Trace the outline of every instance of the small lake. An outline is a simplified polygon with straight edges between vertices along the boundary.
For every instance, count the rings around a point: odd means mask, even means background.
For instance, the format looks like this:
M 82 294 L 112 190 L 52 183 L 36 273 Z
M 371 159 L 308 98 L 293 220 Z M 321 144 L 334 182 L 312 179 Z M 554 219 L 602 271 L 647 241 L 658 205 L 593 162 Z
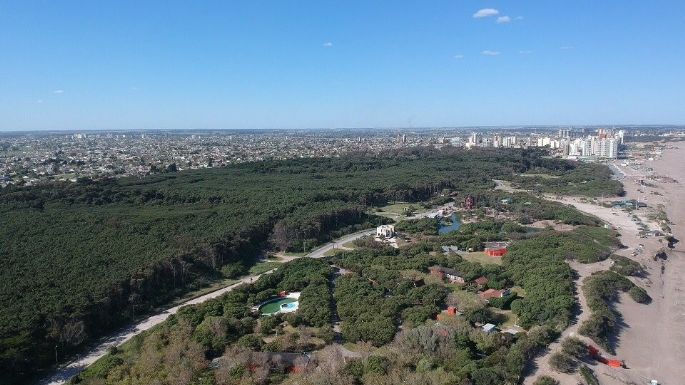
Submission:
M 458 230 L 461 226 L 461 222 L 459 217 L 455 212 L 448 218 L 441 218 L 439 224 L 438 232 L 440 235 L 450 233 Z

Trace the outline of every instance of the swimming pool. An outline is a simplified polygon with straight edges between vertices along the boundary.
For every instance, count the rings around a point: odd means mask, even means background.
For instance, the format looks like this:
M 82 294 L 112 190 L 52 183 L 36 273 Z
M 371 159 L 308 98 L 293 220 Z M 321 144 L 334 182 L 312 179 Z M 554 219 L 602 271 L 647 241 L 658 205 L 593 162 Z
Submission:
M 259 309 L 262 315 L 271 315 L 279 313 L 287 313 L 296 311 L 298 309 L 299 305 L 298 299 L 294 298 L 280 298 L 262 305 Z

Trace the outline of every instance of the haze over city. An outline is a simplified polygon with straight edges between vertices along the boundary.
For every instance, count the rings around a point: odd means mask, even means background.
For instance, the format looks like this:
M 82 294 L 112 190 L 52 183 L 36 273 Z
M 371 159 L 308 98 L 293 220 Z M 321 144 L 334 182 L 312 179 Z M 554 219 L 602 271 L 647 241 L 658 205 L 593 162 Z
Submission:
M 685 124 L 682 90 L 685 86 L 685 4 L 681 1 L 577 1 L 567 4 L 545 1 L 449 1 L 371 1 L 241 2 L 123 1 L 111 2 L 51 1 L 2 1 L 0 9 L 0 130 L 325 128 L 336 127 L 409 127 L 489 125 Z

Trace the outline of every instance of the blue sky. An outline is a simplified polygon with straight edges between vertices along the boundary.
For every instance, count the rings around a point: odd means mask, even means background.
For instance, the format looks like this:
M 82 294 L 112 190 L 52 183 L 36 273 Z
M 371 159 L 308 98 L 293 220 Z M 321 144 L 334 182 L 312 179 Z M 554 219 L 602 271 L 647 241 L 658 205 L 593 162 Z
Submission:
M 467 126 L 471 125 L 685 123 L 685 1 L 602 0 L 548 1 L 423 0 L 411 1 L 293 1 L 288 0 L 202 1 L 10 1 L 0 0 L 0 130 L 85 129 L 170 129 Z

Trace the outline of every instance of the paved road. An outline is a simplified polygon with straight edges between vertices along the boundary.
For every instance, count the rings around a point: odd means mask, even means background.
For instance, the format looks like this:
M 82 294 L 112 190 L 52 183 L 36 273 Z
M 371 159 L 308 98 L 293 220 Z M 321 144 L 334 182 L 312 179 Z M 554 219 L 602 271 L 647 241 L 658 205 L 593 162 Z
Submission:
M 351 234 L 343 237 L 333 242 L 331 242 L 313 251 L 306 255 L 306 257 L 315 258 L 323 258 L 325 253 L 335 248 L 341 248 L 344 244 L 362 237 L 368 235 L 375 233 L 375 229 L 371 230 L 366 230 Z
M 198 304 L 220 296 L 232 290 L 236 287 L 244 283 L 249 283 L 257 279 L 262 275 L 271 273 L 273 270 L 259 275 L 253 275 L 244 277 L 237 283 L 193 299 L 159 313 L 117 332 L 113 335 L 102 340 L 99 344 L 83 355 L 79 356 L 76 360 L 58 369 L 50 376 L 39 382 L 42 385 L 60 385 L 66 383 L 69 379 L 82 371 L 87 367 L 108 353 L 109 349 L 113 347 L 119 346 L 140 333 L 153 327 L 163 322 L 171 315 L 176 313 L 182 306 Z M 376 230 L 365 230 L 356 233 L 350 234 L 327 244 L 309 253 L 304 257 L 317 258 L 322 258 L 327 251 L 336 248 L 340 248 L 343 244 L 373 233 Z

